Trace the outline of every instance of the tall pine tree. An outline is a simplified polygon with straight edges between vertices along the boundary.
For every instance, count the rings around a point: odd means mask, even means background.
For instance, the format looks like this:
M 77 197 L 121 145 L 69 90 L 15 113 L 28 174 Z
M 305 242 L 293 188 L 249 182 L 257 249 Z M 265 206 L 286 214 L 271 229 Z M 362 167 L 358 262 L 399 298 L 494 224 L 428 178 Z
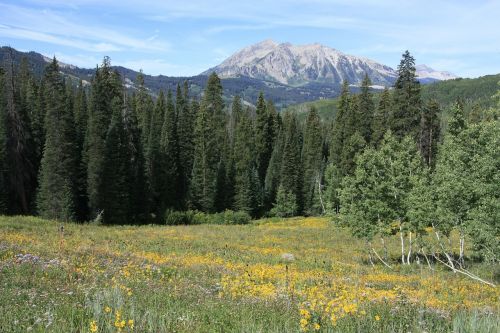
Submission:
M 78 153 L 74 121 L 65 91 L 65 86 L 59 70 L 55 57 L 52 62 L 46 69 L 44 77 L 44 88 L 46 111 L 45 125 L 46 131 L 46 139 L 44 147 L 40 173 L 40 186 L 37 198 L 37 206 L 39 214 L 45 218 L 64 220 L 73 220 L 76 216 L 76 200 L 77 186 L 76 181 L 78 174 Z
M 312 107 L 306 120 L 303 146 L 302 151 L 303 177 L 303 186 L 304 212 L 308 214 L 313 214 L 322 213 L 321 204 L 319 201 L 320 190 L 322 181 L 322 168 L 323 162 L 322 155 L 323 143 L 320 119 L 316 109 Z
M 106 153 L 106 138 L 113 111 L 112 102 L 115 97 L 122 101 L 122 90 L 120 78 L 118 73 L 112 71 L 109 58 L 105 57 L 102 64 L 96 71 L 92 84 L 92 91 L 85 147 L 86 147 L 87 175 L 87 191 L 89 203 L 90 217 L 92 218 L 102 211 L 102 204 L 104 199 L 103 186 L 104 165 Z
M 403 55 L 397 71 L 398 77 L 394 86 L 393 94 L 393 105 L 391 117 L 391 128 L 394 135 L 401 140 L 407 134 L 417 139 L 419 129 L 421 109 L 422 105 L 420 93 L 420 84 L 416 77 L 415 60 L 407 50 Z

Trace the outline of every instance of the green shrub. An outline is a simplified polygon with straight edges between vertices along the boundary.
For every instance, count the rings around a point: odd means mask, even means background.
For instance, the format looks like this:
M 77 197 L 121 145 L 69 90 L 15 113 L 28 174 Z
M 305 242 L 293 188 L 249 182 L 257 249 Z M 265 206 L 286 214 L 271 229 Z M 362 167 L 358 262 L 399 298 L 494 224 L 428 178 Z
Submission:
M 208 214 L 203 212 L 190 210 L 186 211 L 179 211 L 167 210 L 165 214 L 165 225 L 183 225 L 206 224 L 230 224 L 234 225 L 239 224 L 247 224 L 252 220 L 248 213 L 241 211 L 235 211 L 227 210 L 224 212 L 212 214 Z
M 194 212 L 192 211 L 176 211 L 168 210 L 165 214 L 165 224 L 168 225 L 189 225 L 194 224 L 195 221 L 194 216 Z
M 251 219 L 251 216 L 247 213 L 243 211 L 236 211 L 226 210 L 224 213 L 224 223 L 227 224 L 246 224 L 250 223 Z

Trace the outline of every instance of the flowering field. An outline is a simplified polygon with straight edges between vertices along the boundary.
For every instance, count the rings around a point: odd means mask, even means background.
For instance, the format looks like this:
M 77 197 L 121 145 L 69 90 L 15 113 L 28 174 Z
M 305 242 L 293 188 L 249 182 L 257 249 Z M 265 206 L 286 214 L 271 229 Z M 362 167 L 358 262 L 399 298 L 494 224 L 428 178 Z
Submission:
M 65 224 L 28 217 L 0 217 L 0 332 L 256 332 L 298 332 L 302 331 L 347 332 L 500 332 L 500 290 L 474 281 L 433 264 L 433 271 L 426 264 L 398 265 L 398 236 L 388 242 L 392 270 L 377 262 L 373 268 L 368 261 L 363 242 L 352 238 L 347 230 L 336 226 L 326 218 L 298 218 L 279 221 L 266 219 L 242 226 L 205 225 L 168 227 L 160 226 L 139 226 L 108 227 L 92 225 Z M 493 282 L 499 268 L 476 263 L 469 266 L 470 270 Z

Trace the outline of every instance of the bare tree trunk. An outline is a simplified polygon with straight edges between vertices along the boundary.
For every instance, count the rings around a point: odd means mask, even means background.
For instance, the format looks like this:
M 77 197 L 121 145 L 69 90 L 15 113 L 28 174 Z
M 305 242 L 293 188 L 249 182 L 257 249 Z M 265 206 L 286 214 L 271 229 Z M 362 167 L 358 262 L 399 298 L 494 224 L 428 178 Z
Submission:
M 367 240 L 366 247 L 367 245 L 367 250 L 370 263 L 374 268 L 374 265 L 371 253 L 372 245 L 371 247 L 371 242 L 368 242 Z
M 407 256 L 407 264 L 410 265 L 410 260 L 412 252 L 412 233 L 410 230 L 409 235 L 409 248 Z
M 400 223 L 400 231 L 401 249 L 401 257 L 402 263 L 404 266 L 405 262 L 405 254 L 404 237 L 401 222 Z
M 464 254 L 465 240 L 465 236 L 463 232 L 464 231 L 460 231 L 460 241 L 459 239 L 460 244 L 459 257 L 459 262 L 462 267 L 464 266 Z
M 424 258 L 425 258 L 428 265 L 429 269 L 433 270 L 433 269 L 428 258 L 427 254 L 426 254 L 424 249 L 422 246 L 421 251 L 424 256 Z
M 317 178 L 318 188 L 318 192 L 323 216 L 326 212 L 326 210 L 323 201 L 322 197 L 321 184 L 321 178 L 318 174 Z
M 432 226 L 435 231 L 435 234 L 441 248 L 449 263 L 449 265 L 448 266 L 454 271 L 452 272 L 456 272 L 456 269 L 453 263 L 453 261 L 445 249 L 441 241 L 441 239 L 438 232 L 433 224 Z M 438 258 L 435 255 L 436 259 Z
M 383 246 L 384 252 L 384 260 L 388 261 L 388 252 L 385 240 L 382 236 L 381 239 L 381 241 Z

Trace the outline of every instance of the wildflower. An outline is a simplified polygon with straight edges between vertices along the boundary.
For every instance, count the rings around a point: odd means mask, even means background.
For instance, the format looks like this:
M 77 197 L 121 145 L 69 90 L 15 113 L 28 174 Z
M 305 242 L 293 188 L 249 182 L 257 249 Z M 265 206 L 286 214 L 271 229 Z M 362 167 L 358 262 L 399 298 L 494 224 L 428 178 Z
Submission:
M 98 326 L 95 320 L 92 320 L 90 323 L 90 332 L 94 333 L 98 331 Z
M 314 325 L 314 329 L 317 330 L 319 330 L 321 326 L 320 325 L 319 323 L 315 323 Z
M 129 319 L 127 323 L 131 330 L 133 330 L 134 326 L 134 321 L 133 319 Z
M 109 313 L 113 310 L 108 306 L 107 305 L 104 309 L 104 311 L 107 313 Z
M 380 320 L 380 316 L 379 315 L 375 315 L 375 320 L 378 321 Z

